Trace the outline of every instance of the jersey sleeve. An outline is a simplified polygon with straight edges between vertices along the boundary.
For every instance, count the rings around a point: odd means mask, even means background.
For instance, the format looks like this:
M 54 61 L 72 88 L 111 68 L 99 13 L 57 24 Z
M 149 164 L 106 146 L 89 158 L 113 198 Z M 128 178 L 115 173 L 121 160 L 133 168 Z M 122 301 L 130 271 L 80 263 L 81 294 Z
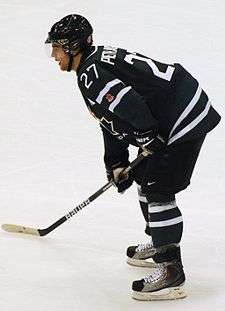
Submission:
M 112 135 L 102 126 L 101 127 L 103 136 L 105 153 L 104 154 L 104 161 L 106 168 L 110 168 L 114 166 L 114 165 L 121 164 L 122 167 L 127 167 L 129 164 L 128 157 L 129 159 L 129 153 L 128 148 L 129 144 L 125 144 L 125 143 L 120 141 L 117 139 Z
M 126 85 L 122 80 L 106 68 L 104 68 L 103 63 L 95 62 L 84 70 L 81 73 L 78 78 L 79 87 L 84 98 L 88 100 L 90 105 L 101 105 L 102 108 L 109 111 L 128 123 L 134 128 L 138 130 L 144 130 L 158 127 L 157 126 L 157 122 L 152 115 L 150 109 L 141 95 L 134 90 L 130 85 Z

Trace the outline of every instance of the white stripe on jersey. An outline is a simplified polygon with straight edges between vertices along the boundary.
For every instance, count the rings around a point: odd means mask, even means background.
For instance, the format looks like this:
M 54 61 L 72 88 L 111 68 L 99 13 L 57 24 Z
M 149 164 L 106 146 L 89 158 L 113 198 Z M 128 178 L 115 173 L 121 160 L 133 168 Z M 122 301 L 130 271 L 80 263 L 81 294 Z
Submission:
M 202 91 L 201 86 L 200 88 L 199 84 L 196 92 L 194 96 L 188 105 L 182 113 L 174 125 L 169 135 L 169 137 L 170 139 L 172 135 L 175 130 L 183 120 L 184 120 L 194 107 L 199 99 Z
M 195 119 L 189 124 L 185 127 L 179 132 L 171 138 L 169 139 L 168 144 L 168 145 L 172 143 L 179 138 L 183 136 L 188 132 L 191 130 L 199 123 L 205 118 L 208 113 L 211 106 L 211 105 L 210 101 L 208 101 L 205 108 L 202 112 L 203 113 L 199 114 L 197 118 Z
M 95 102 L 88 98 L 87 98 L 89 101 L 91 105 L 92 106 L 96 104 Z
M 129 86 L 124 88 L 117 94 L 117 95 L 114 101 L 110 104 L 109 109 L 112 113 L 113 112 L 115 108 L 120 102 L 122 98 L 131 88 L 131 86 Z
M 100 92 L 96 99 L 96 102 L 99 104 L 101 104 L 102 101 L 104 96 L 106 95 L 111 88 L 117 84 L 122 83 L 123 83 L 122 81 L 118 79 L 115 79 L 111 81 L 106 84 L 105 86 Z

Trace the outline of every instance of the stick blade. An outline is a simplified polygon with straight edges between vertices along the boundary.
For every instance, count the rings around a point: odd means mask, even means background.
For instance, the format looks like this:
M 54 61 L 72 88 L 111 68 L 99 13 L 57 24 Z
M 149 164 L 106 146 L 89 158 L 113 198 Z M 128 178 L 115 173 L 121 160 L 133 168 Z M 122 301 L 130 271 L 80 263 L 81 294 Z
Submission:
M 1 228 L 5 231 L 10 232 L 17 233 L 21 233 L 33 235 L 40 236 L 40 234 L 38 230 L 38 229 L 33 228 L 19 225 L 11 224 L 2 224 Z

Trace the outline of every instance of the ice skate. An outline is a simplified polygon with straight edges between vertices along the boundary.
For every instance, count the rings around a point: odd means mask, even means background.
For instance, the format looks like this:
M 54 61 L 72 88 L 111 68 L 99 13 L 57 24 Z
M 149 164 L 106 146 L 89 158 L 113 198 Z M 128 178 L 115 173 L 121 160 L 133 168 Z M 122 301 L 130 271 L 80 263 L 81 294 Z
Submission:
M 172 300 L 176 299 L 185 298 L 186 296 L 184 289 L 185 276 L 181 262 L 177 261 L 171 262 L 166 262 L 158 264 L 154 272 L 148 276 L 140 280 L 134 281 L 132 287 L 133 292 L 132 293 L 132 298 L 139 300 Z
M 139 244 L 135 246 L 129 246 L 127 249 L 127 262 L 129 265 L 141 267 L 148 267 L 152 268 L 156 266 L 156 265 L 152 258 L 155 254 L 156 253 L 156 249 L 153 246 L 153 244 L 151 240 L 150 242 L 149 242 L 145 244 Z

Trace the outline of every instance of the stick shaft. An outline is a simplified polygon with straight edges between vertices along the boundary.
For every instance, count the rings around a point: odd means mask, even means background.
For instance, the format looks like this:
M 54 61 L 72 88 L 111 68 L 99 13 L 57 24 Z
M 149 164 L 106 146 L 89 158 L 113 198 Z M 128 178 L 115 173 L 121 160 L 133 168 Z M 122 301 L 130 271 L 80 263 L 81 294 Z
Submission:
M 43 236 L 47 234 L 52 231 L 65 222 L 72 217 L 81 210 L 88 205 L 106 191 L 113 185 L 113 181 L 110 181 L 102 187 L 93 194 L 86 200 L 77 206 L 67 214 L 66 215 L 62 217 L 50 226 L 48 228 L 42 229 L 38 229 L 40 236 Z M 142 151 L 130 164 L 126 169 L 126 172 L 128 172 L 138 165 L 140 162 L 150 154 L 150 152 L 146 150 Z
M 81 203 L 72 210 L 70 212 L 59 219 L 54 223 L 47 228 L 43 229 L 38 229 L 40 236 L 43 236 L 49 233 L 58 227 L 72 217 L 81 210 L 88 205 L 93 201 L 107 190 L 114 184 L 110 181 L 98 190 L 87 199 Z
M 65 222 L 72 217 L 86 206 L 90 204 L 92 202 L 111 187 L 113 185 L 113 181 L 110 181 L 107 183 L 99 189 L 87 199 L 78 205 L 73 209 L 48 227 L 43 229 L 38 229 L 19 225 L 7 224 L 2 225 L 2 229 L 9 232 L 25 233 L 35 235 L 44 236 L 54 230 Z M 138 165 L 142 160 L 150 154 L 152 154 L 148 151 L 144 150 L 143 152 L 139 154 L 137 158 L 131 162 L 129 166 L 124 170 L 128 172 Z

